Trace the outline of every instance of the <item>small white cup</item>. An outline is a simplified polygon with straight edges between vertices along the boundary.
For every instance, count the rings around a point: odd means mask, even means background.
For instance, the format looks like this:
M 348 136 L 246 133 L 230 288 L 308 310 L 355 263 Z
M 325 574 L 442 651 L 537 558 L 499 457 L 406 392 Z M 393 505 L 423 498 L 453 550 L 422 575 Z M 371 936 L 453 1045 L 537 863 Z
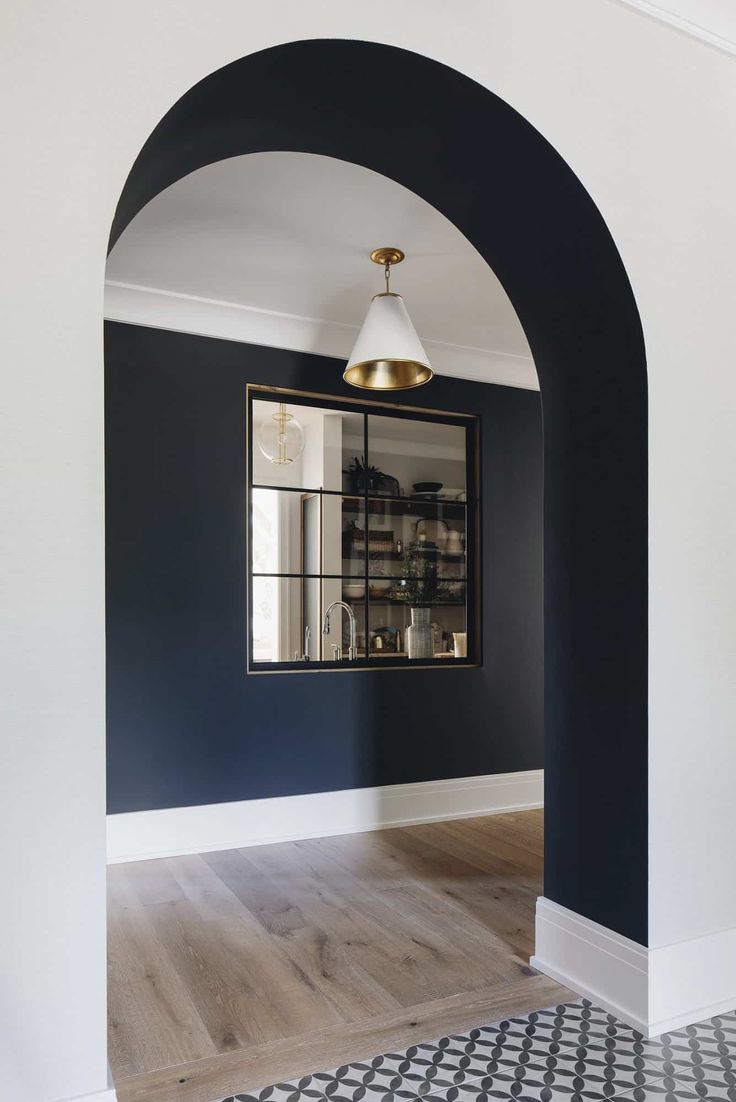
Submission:
M 467 657 L 467 632 L 453 632 L 454 654 L 456 658 L 462 658 Z

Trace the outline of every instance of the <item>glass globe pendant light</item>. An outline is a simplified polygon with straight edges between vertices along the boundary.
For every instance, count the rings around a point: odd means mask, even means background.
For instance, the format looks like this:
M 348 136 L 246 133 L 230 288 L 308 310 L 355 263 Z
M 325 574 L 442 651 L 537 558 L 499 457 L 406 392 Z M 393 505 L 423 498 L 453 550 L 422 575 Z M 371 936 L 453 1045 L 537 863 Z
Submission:
M 257 435 L 259 449 L 266 459 L 276 465 L 286 465 L 295 462 L 302 454 L 305 441 L 304 432 L 300 423 L 293 415 L 287 412 L 285 403 L 280 402 L 276 411 L 270 419 L 261 424 Z
M 405 252 L 393 246 L 374 249 L 369 256 L 373 262 L 384 266 L 385 290 L 373 298 L 343 376 L 348 384 L 363 389 L 384 391 L 410 389 L 427 383 L 433 378 L 433 372 L 427 356 L 412 323 L 401 296 L 389 290 L 390 271 L 392 266 L 404 260 Z

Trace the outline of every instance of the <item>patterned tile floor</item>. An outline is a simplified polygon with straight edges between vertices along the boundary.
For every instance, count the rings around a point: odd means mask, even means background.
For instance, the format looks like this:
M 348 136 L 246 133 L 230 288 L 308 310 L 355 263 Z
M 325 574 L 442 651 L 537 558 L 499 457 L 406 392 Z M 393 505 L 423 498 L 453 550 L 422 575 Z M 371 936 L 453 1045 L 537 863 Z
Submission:
M 414 1046 L 401 1053 L 388 1053 L 247 1094 L 232 1095 L 221 1102 L 400 1102 L 488 1102 L 513 1099 L 522 1102 L 592 1102 L 616 1097 L 621 1102 L 703 1102 L 710 1100 L 736 1101 L 736 1013 L 722 1015 L 652 1040 L 644 1040 L 640 1034 L 584 999 Z

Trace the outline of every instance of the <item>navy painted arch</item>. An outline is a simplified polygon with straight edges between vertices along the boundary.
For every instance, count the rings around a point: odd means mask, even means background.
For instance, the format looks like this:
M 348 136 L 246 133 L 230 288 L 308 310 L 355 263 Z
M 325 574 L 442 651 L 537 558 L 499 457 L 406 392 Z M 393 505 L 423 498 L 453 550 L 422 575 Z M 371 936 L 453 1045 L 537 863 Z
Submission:
M 313 40 L 282 45 L 243 58 L 210 75 L 185 94 L 164 117 L 141 150 L 123 190 L 112 229 L 111 244 L 146 203 L 170 184 L 204 165 L 233 156 L 270 150 L 310 152 L 353 162 L 393 178 L 432 204 L 464 233 L 499 277 L 523 324 L 539 374 L 544 416 L 545 758 L 545 896 L 640 943 L 647 944 L 647 396 L 645 350 L 637 307 L 620 255 L 594 202 L 565 162 L 533 126 L 496 95 L 456 71 L 414 53 L 363 41 Z M 391 73 L 390 106 L 384 89 Z

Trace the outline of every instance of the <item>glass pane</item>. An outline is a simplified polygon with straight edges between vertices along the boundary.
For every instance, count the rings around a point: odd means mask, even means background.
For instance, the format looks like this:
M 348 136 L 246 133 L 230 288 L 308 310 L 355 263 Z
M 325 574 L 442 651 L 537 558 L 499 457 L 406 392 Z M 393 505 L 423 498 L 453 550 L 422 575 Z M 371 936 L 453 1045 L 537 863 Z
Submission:
M 279 413 L 279 403 L 260 399 L 253 400 L 251 455 L 252 482 L 257 485 L 290 487 L 314 490 L 322 488 L 340 492 L 347 477 L 343 472 L 353 455 L 364 453 L 362 414 L 302 404 L 287 397 L 284 406 L 285 414 L 292 419 L 287 424 L 288 434 L 283 453 L 277 453 L 272 439 L 277 423 L 274 418 Z M 294 435 L 296 422 L 300 430 Z
M 323 499 L 323 507 L 325 511 L 324 539 L 325 551 L 325 573 L 358 576 L 365 577 L 365 503 L 363 498 L 352 496 L 338 497 L 326 495 Z
M 398 659 L 431 659 L 465 657 L 461 652 L 468 647 L 466 604 L 466 588 L 464 582 L 429 582 L 425 579 L 408 578 L 397 582 L 389 589 L 377 589 L 372 584 L 369 589 L 369 631 L 370 651 L 371 657 L 388 657 L 395 654 Z
M 252 644 L 251 662 L 262 663 L 302 661 L 306 645 L 313 660 L 317 657 L 320 609 L 320 580 L 265 577 L 254 577 L 252 584 L 252 606 L 251 610 Z M 310 639 L 306 642 L 306 627 L 310 627 Z
M 253 488 L 251 493 L 252 567 L 254 573 L 285 574 L 320 573 L 321 544 L 320 523 L 320 496 L 277 489 Z
M 466 576 L 466 507 L 464 503 L 437 501 L 389 500 L 377 498 L 368 498 L 369 536 L 369 573 L 376 577 L 399 577 L 408 572 L 412 574 L 411 566 L 417 555 L 434 556 L 439 575 L 448 578 L 462 578 Z
M 464 500 L 466 491 L 466 431 L 464 427 L 419 420 L 407 416 L 387 417 L 370 414 L 368 420 L 369 475 L 372 480 L 370 490 L 378 495 L 409 497 L 437 501 Z

